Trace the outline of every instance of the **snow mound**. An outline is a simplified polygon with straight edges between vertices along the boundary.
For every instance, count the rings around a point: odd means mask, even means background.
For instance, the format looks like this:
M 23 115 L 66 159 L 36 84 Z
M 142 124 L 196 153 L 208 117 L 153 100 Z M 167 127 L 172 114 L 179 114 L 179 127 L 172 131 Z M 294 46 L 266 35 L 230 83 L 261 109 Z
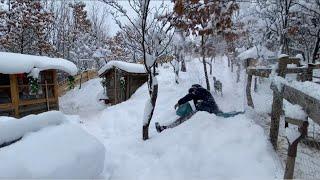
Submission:
M 281 54 L 277 57 L 280 59 L 287 57 L 289 57 L 289 55 L 285 54 Z
M 20 179 L 31 178 L 44 179 L 89 178 L 97 178 L 103 171 L 105 155 L 105 148 L 97 139 L 90 135 L 77 124 L 69 122 L 65 116 L 57 112 L 49 112 L 34 116 L 29 116 L 25 119 L 15 120 L 20 122 L 27 121 L 31 124 L 36 124 L 48 118 L 55 122 L 64 122 L 58 125 L 45 127 L 36 132 L 28 132 L 20 141 L 0 149 L 0 179 Z M 17 129 L 12 129 L 13 131 Z
M 102 101 L 99 101 L 100 98 L 102 98 L 104 89 L 103 88 L 100 82 L 102 78 L 97 78 L 86 82 L 82 84 L 82 88 L 80 90 L 78 86 L 71 90 L 66 93 L 63 97 L 59 98 L 59 105 L 62 110 L 64 113 L 73 114 L 81 112 L 86 112 L 84 113 L 90 112 L 96 110 L 101 110 L 105 108 L 106 107 Z
M 45 127 L 49 126 L 58 125 L 65 121 L 64 115 L 61 113 L 56 111 L 52 111 L 50 112 L 44 113 L 37 115 L 30 115 L 23 118 L 19 120 L 14 119 L 16 118 L 6 117 L 0 117 L 0 144 L 1 144 L 15 140 L 25 135 L 26 133 L 31 132 L 37 131 Z
M 301 106 L 297 105 L 293 105 L 289 103 L 289 102 L 285 100 L 284 103 L 284 108 L 285 114 L 286 116 L 291 118 L 294 119 L 305 120 L 307 116 L 307 115 Z
M 75 64 L 67 60 L 59 58 L 51 58 L 44 56 L 38 56 L 22 54 L 15 53 L 1 52 L 0 53 L 0 73 L 6 74 L 10 74 L 29 73 L 35 68 L 36 68 L 40 71 L 51 69 L 56 69 L 64 71 L 70 74 L 71 75 L 76 75 L 78 70 Z
M 134 73 L 146 73 L 146 71 L 144 65 L 140 64 L 133 63 L 129 63 L 120 61 L 110 61 L 98 71 L 99 76 L 103 75 L 105 73 L 109 70 L 113 68 L 117 68 L 127 72 Z

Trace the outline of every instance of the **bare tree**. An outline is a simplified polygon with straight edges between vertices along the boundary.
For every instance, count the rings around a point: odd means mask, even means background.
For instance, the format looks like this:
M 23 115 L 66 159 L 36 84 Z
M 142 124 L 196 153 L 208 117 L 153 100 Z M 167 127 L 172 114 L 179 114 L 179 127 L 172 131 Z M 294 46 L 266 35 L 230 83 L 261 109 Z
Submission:
M 238 10 L 238 4 L 234 1 L 227 1 L 223 0 L 211 1 L 189 0 L 174 0 L 174 12 L 168 15 L 167 16 L 169 20 L 176 27 L 177 27 L 186 31 L 187 35 L 191 33 L 195 35 L 200 36 L 201 40 L 201 53 L 206 83 L 207 89 L 210 90 L 210 86 L 206 64 L 206 41 L 210 35 L 217 35 L 222 33 L 228 29 L 232 26 L 232 16 L 235 11 Z
M 161 10 L 162 12 L 164 7 L 163 3 L 159 8 L 150 8 L 150 0 L 130 0 L 128 1 L 130 8 L 134 11 L 136 16 L 129 16 L 124 8 L 117 2 L 113 0 L 101 0 L 109 5 L 114 8 L 117 12 L 113 13 L 114 18 L 119 26 L 131 40 L 131 46 L 142 56 L 145 68 L 148 75 L 148 86 L 149 98 L 146 103 L 144 111 L 142 134 L 143 140 L 147 140 L 150 137 L 148 131 L 155 107 L 158 94 L 158 84 L 156 76 L 155 78 L 156 70 L 155 64 L 159 56 L 163 54 L 171 41 L 172 35 L 167 39 L 167 33 L 170 32 L 171 26 L 166 23 L 162 23 L 158 22 L 157 16 L 152 14 L 151 9 L 157 12 L 154 14 L 161 14 Z M 124 17 L 128 20 L 128 24 L 123 24 L 117 17 Z

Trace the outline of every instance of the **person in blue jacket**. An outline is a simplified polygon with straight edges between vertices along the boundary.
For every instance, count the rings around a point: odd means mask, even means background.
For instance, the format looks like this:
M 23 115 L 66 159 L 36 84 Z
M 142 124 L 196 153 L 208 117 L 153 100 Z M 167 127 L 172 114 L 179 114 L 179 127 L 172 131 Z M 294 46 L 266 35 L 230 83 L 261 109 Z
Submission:
M 166 126 L 162 126 L 157 122 L 155 123 L 157 131 L 160 132 L 164 130 L 164 129 L 171 128 L 175 127 L 182 123 L 188 119 L 198 111 L 207 111 L 205 112 L 216 114 L 214 115 L 224 117 L 226 118 L 235 116 L 239 114 L 243 114 L 245 112 L 231 112 L 225 113 L 220 110 L 213 97 L 209 91 L 198 84 L 194 84 L 189 90 L 187 95 L 186 95 L 178 101 L 178 102 L 174 107 L 176 110 L 178 107 L 177 114 L 181 117 L 172 123 Z M 190 101 L 193 100 L 196 110 L 192 112 L 192 108 L 188 102 Z

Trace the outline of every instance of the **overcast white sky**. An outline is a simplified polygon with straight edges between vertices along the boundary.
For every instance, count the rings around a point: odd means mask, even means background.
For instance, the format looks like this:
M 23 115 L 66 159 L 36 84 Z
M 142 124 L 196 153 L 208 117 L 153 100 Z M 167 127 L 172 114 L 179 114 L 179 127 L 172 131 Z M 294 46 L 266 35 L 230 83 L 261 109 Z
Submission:
M 107 33 L 111 36 L 115 35 L 119 30 L 119 28 L 116 24 L 111 14 L 110 13 L 106 21 L 106 23 L 107 29 L 105 30 L 109 32 Z M 94 6 L 99 7 L 101 12 L 102 12 L 103 7 L 106 7 L 110 9 L 110 10 L 114 10 L 113 9 L 104 3 L 98 0 L 84 0 L 88 6 L 88 11 L 90 11 L 90 6 Z M 151 8 L 154 7 L 161 6 L 159 5 L 163 2 L 170 7 L 173 7 L 171 0 L 151 0 L 150 6 Z M 135 16 L 135 14 L 133 10 L 132 11 L 127 0 L 119 0 L 119 3 L 124 6 L 123 7 L 127 9 L 128 14 L 133 17 Z M 125 17 L 121 20 L 126 21 Z

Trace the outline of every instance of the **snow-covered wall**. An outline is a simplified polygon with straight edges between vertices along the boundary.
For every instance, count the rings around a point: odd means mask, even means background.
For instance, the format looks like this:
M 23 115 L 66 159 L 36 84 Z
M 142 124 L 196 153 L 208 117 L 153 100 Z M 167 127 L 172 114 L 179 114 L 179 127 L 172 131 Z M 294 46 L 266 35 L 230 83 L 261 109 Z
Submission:
M 67 60 L 59 58 L 51 58 L 44 56 L 38 56 L 22 54 L 15 53 L 1 52 L 0 53 L 0 73 L 6 74 L 10 74 L 29 73 L 35 69 L 35 68 L 41 71 L 51 69 L 56 69 L 64 71 L 70 74 L 71 75 L 76 75 L 78 70 L 75 64 Z

